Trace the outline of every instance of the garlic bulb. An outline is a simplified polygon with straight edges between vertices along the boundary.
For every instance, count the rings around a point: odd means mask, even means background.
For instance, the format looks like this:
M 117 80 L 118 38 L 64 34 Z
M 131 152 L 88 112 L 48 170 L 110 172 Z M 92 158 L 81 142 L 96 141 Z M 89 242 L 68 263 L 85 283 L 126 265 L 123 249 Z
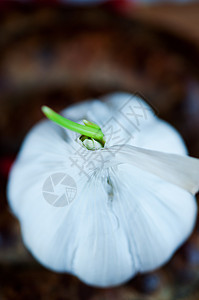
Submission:
M 87 123 L 102 129 L 105 139 L 105 146 L 99 141 L 60 127 L 48 120 L 42 121 L 31 130 L 25 140 L 20 153 L 11 171 L 8 188 L 8 195 L 11 208 L 20 221 L 24 243 L 33 255 L 46 267 L 59 272 L 67 272 L 75 275 L 87 284 L 104 287 L 121 284 L 140 272 L 154 270 L 168 261 L 176 250 L 188 237 L 192 231 L 195 223 L 197 207 L 194 195 L 199 190 L 199 160 L 187 156 L 187 151 L 182 139 L 175 129 L 157 117 L 149 106 L 138 97 L 123 93 L 116 93 L 104 97 L 103 101 L 96 100 L 88 101 L 71 106 L 62 112 L 63 117 L 81 123 L 84 118 L 96 124 Z

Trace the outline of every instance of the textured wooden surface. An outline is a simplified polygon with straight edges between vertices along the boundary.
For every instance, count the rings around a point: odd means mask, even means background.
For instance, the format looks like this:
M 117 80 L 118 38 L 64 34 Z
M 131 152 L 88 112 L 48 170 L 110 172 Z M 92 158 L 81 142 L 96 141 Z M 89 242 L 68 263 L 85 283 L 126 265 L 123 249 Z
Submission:
M 25 135 L 32 125 L 42 118 L 39 106 L 46 104 L 58 109 L 88 97 L 99 97 L 105 93 L 120 90 L 141 93 L 155 107 L 157 114 L 175 126 L 183 136 L 192 155 L 199 158 L 199 92 L 198 53 L 194 43 L 174 33 L 171 29 L 167 32 L 155 24 L 150 26 L 138 21 L 120 16 L 112 12 L 106 12 L 102 9 L 69 10 L 49 8 L 15 7 L 4 12 L 0 19 L 0 99 L 1 103 L 0 116 L 0 188 L 1 192 L 0 207 L 0 299 L 39 299 L 132 300 L 165 300 L 170 299 L 199 300 L 199 225 L 197 224 L 194 233 L 166 266 L 154 272 L 139 276 L 122 286 L 110 289 L 98 289 L 87 286 L 71 275 L 54 273 L 45 269 L 34 260 L 24 247 L 21 238 L 19 223 L 9 212 L 6 196 L 7 173 Z

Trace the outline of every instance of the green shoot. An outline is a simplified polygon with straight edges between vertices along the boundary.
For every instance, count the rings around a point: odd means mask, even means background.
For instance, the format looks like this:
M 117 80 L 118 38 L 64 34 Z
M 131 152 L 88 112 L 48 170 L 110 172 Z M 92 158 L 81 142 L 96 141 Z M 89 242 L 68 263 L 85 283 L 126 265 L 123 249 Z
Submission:
M 103 147 L 105 143 L 104 139 L 104 135 L 99 126 L 87 120 L 83 120 L 83 121 L 85 125 L 82 125 L 74 122 L 70 120 L 65 118 L 54 111 L 50 108 L 46 106 L 42 106 L 42 111 L 46 117 L 60 126 L 81 134 L 82 135 L 95 139 L 97 141 L 99 141 Z

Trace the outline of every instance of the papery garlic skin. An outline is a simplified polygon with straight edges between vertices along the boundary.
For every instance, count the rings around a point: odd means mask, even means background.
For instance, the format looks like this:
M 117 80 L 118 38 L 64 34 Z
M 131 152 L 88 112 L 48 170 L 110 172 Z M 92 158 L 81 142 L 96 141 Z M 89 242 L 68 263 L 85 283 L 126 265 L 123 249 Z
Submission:
M 146 149 L 178 154 L 185 156 L 187 151 L 182 139 L 175 129 L 165 122 L 157 118 L 147 104 L 137 97 L 122 93 L 105 96 L 102 102 L 98 100 L 88 101 L 74 105 L 63 111 L 64 116 L 74 121 L 79 121 L 86 119 L 97 124 L 101 127 L 106 139 L 105 148 L 94 151 L 90 151 L 77 142 L 78 135 L 65 129 L 61 128 L 49 121 L 44 121 L 35 126 L 30 132 L 26 138 L 18 158 L 11 171 L 8 188 L 8 196 L 11 208 L 20 221 L 24 243 L 34 256 L 46 267 L 59 272 L 68 272 L 75 275 L 88 284 L 102 287 L 113 286 L 123 283 L 138 273 L 153 270 L 168 261 L 179 246 L 185 241 L 192 231 L 195 223 L 197 208 L 195 198 L 190 192 L 160 177 L 129 163 L 115 164 L 115 158 L 110 156 L 109 166 L 96 159 L 97 153 L 106 160 L 108 154 L 106 149 L 111 150 L 117 142 L 114 137 L 106 138 L 111 125 L 121 128 L 120 137 L 125 140 L 125 144 Z M 68 173 L 77 183 L 77 193 L 74 201 L 64 207 L 54 207 L 44 200 L 42 193 L 42 186 L 48 176 L 61 172 Z M 131 123 L 124 111 L 125 105 L 133 106 L 137 115 L 142 115 L 138 104 L 144 105 L 143 117 L 134 118 Z M 81 170 L 74 164 L 79 158 L 79 150 L 84 160 Z

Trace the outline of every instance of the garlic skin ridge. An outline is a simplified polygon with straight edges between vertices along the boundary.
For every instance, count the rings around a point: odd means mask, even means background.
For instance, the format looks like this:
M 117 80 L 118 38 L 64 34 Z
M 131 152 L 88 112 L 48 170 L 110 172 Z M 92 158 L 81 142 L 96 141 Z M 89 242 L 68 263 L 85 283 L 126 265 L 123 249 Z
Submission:
M 146 103 L 140 99 L 124 93 L 116 93 L 104 97 L 103 102 L 98 100 L 88 101 L 71 106 L 63 111 L 64 116 L 74 121 L 89 120 L 99 125 L 106 136 L 110 126 L 118 125 L 121 129 L 120 137 L 125 140 L 124 147 L 121 147 L 122 143 L 115 144 L 115 140 L 112 136 L 107 140 L 104 148 L 93 151 L 88 150 L 77 142 L 77 135 L 46 120 L 39 123 L 31 130 L 24 142 L 19 155 L 11 171 L 8 187 L 8 194 L 9 202 L 13 212 L 20 221 L 23 239 L 26 246 L 41 264 L 52 270 L 74 274 L 87 284 L 103 287 L 114 286 L 127 281 L 139 272 L 146 272 L 157 268 L 167 262 L 176 250 L 188 237 L 192 231 L 195 223 L 197 209 L 195 198 L 190 191 L 186 190 L 186 186 L 190 186 L 184 178 L 180 179 L 181 187 L 175 183 L 178 156 L 173 160 L 177 163 L 173 168 L 173 183 L 166 180 L 169 176 L 169 168 L 165 178 L 159 176 L 148 169 L 132 163 L 136 159 L 131 159 L 134 148 L 135 156 L 146 149 L 151 161 L 154 160 L 147 151 L 154 151 L 162 152 L 171 160 L 169 153 L 187 158 L 187 151 L 182 139 L 175 129 L 165 122 L 157 118 Z M 55 207 L 46 202 L 42 195 L 42 187 L 48 175 L 63 172 L 69 175 L 75 180 L 77 187 L 77 195 L 72 203 L 64 207 Z M 146 119 L 143 111 L 143 116 L 132 122 L 121 112 L 126 102 L 128 106 L 138 107 L 138 102 L 148 109 Z M 81 154 L 82 170 L 78 169 L 72 162 L 79 159 Z M 198 190 L 194 176 L 193 181 L 193 195 Z M 198 159 L 196 165 L 193 173 L 198 175 Z M 116 147 L 120 147 L 114 156 L 111 151 Z M 165 174 L 161 162 L 161 172 Z M 129 152 L 129 158 L 125 160 Z

